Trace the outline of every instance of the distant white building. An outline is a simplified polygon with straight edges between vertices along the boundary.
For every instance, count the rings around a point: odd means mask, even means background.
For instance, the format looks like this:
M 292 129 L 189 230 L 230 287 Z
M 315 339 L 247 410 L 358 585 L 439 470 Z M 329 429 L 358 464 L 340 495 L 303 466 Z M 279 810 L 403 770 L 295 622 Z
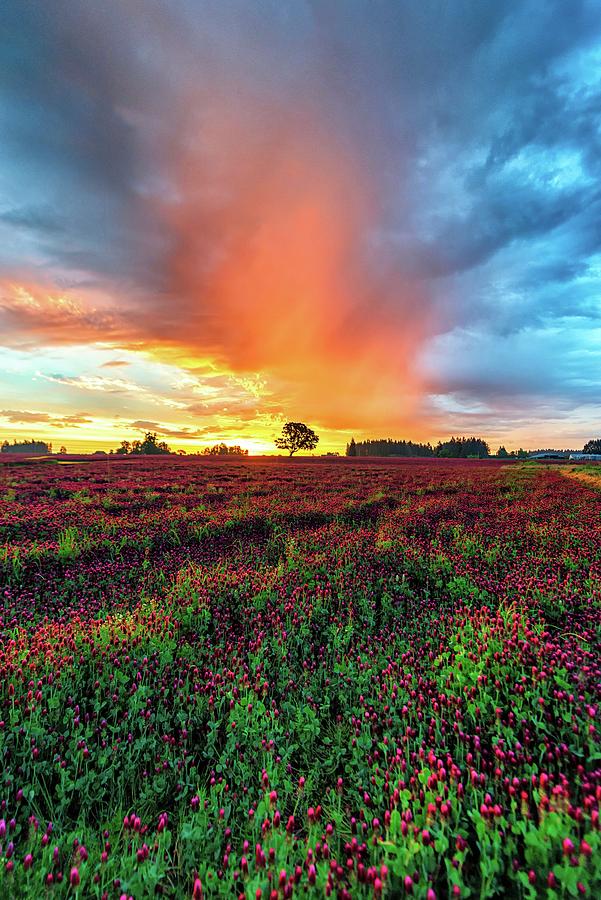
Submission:
M 601 454 L 578 452 L 574 453 L 571 453 L 569 457 L 570 460 L 585 461 L 601 461 Z

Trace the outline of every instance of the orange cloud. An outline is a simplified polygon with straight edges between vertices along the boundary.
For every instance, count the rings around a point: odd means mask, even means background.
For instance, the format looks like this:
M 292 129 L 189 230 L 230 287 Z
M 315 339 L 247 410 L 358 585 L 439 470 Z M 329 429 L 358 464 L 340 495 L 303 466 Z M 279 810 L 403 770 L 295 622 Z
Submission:
M 123 302 L 123 297 L 115 286 L 108 285 L 103 289 L 75 285 L 63 288 L 58 287 L 50 278 L 36 282 L 29 276 L 16 273 L 11 278 L 0 279 L 0 332 L 4 346 L 20 347 L 25 350 L 34 349 L 42 344 L 48 346 L 61 345 L 110 343 L 122 349 L 139 350 L 147 338 L 129 319 L 127 303 L 132 307 L 133 301 Z
M 376 200 L 349 147 L 333 134 L 314 109 L 291 110 L 276 103 L 257 118 L 246 115 L 239 91 L 218 91 L 212 100 L 188 98 L 188 133 L 178 134 L 171 162 L 178 200 L 160 208 L 174 245 L 165 271 L 170 298 L 160 297 L 153 307 L 157 333 L 198 353 L 212 354 L 236 372 L 261 372 L 288 415 L 306 417 L 332 428 L 362 427 L 413 419 L 420 388 L 412 361 L 431 327 L 428 300 L 421 288 L 387 265 L 372 265 L 366 239 L 376 218 Z
M 170 237 L 169 250 L 163 261 L 163 289 L 141 295 L 119 293 L 117 285 L 100 292 L 49 290 L 26 283 L 5 287 L 0 293 L 0 316 L 19 344 L 102 343 L 116 348 L 134 349 L 182 368 L 257 379 L 256 402 L 245 404 L 246 418 L 256 414 L 308 421 L 330 432 L 338 430 L 405 432 L 412 438 L 424 433 L 423 388 L 415 360 L 435 321 L 423 284 L 405 274 L 378 249 L 376 226 L 381 216 L 381 200 L 349 142 L 325 121 L 314 102 L 292 108 L 287 100 L 246 97 L 239 84 L 223 84 L 183 97 L 181 125 L 166 155 L 173 187 L 169 201 L 152 201 L 152 212 Z M 87 375 L 68 378 L 69 383 L 89 390 L 128 390 L 126 380 Z M 104 365 L 117 367 L 123 363 L 118 357 Z

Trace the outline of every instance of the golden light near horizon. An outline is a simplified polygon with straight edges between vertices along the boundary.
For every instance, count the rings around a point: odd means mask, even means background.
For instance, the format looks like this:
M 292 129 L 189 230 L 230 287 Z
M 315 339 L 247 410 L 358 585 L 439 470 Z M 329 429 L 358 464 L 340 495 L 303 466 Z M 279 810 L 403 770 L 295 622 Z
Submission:
M 586 130 L 577 125 L 588 115 L 591 87 L 585 73 L 596 65 L 596 49 L 575 31 L 561 47 L 541 42 L 540 55 L 523 56 L 519 20 L 502 22 L 492 10 L 483 29 L 505 50 L 482 55 L 470 27 L 447 30 L 464 41 L 460 49 L 441 36 L 450 67 L 441 66 L 424 24 L 429 14 L 384 4 L 378 11 L 319 11 L 297 0 L 284 15 L 214 8 L 201 24 L 185 4 L 75 6 L 52 17 L 32 4 L 17 23 L 30 37 L 7 62 L 3 94 L 7 118 L 2 184 L 0 280 L 0 439 L 34 432 L 53 441 L 112 443 L 144 431 L 143 421 L 178 448 L 231 440 L 267 453 L 285 420 L 306 421 L 320 433 L 323 452 L 342 451 L 350 438 L 389 436 L 434 442 L 455 433 L 478 433 L 497 446 L 583 445 L 600 416 L 601 333 L 596 313 L 600 265 L 590 239 L 597 218 L 587 199 L 598 180 Z M 63 40 L 80 49 L 76 57 L 57 58 L 54 47 Z M 477 68 L 480 91 L 463 91 Z M 527 110 L 538 110 L 537 140 Z M 411 48 L 425 46 L 418 66 Z M 52 72 L 52 92 L 40 72 Z M 504 135 L 501 122 L 516 124 Z

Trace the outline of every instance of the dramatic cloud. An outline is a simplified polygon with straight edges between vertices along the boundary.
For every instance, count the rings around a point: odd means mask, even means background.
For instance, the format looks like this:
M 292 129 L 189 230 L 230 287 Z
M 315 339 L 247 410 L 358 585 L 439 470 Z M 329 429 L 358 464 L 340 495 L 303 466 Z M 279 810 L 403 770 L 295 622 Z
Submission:
M 16 410 L 0 410 L 0 418 L 6 419 L 9 423 L 22 425 L 36 423 L 50 424 L 55 427 L 75 427 L 86 424 L 90 424 L 93 420 L 85 414 L 74 414 L 61 416 L 60 414 L 50 414 L 43 412 L 26 411 Z
M 15 410 L 0 410 L 0 416 L 12 423 L 24 424 L 31 423 L 47 422 L 51 421 L 51 416 L 45 413 L 32 412 Z
M 120 319 L 119 313 L 109 308 L 110 300 L 102 297 L 103 309 L 83 300 L 84 293 L 70 289 L 57 290 L 43 286 L 33 286 L 20 283 L 4 283 L 0 281 L 0 333 L 7 345 L 20 346 L 27 348 L 36 347 L 41 341 L 53 344 L 68 344 L 101 341 L 108 337 L 122 342 L 126 337 L 126 330 Z
M 207 433 L 207 429 L 173 429 L 156 422 L 150 421 L 139 420 L 131 423 L 130 428 L 146 432 L 156 432 L 162 437 L 167 437 L 179 439 L 190 439 L 200 437 Z
M 121 379 L 113 378 L 109 378 L 97 375 L 84 375 L 72 377 L 59 374 L 48 374 L 38 373 L 40 377 L 47 381 L 53 382 L 58 384 L 76 387 L 86 391 L 97 391 L 115 393 L 132 392 L 137 393 L 146 392 L 144 388 L 132 382 Z
M 33 355 L 42 347 L 56 349 L 53 368 L 30 367 L 47 390 L 82 390 L 107 397 L 94 414 L 153 424 L 157 403 L 174 411 L 162 434 L 201 436 L 198 427 L 256 435 L 268 443 L 281 418 L 306 419 L 324 430 L 328 447 L 343 443 L 351 431 L 431 437 L 477 426 L 491 435 L 501 421 L 507 439 L 552 432 L 567 415 L 584 438 L 599 415 L 599 283 L 601 271 L 601 17 L 595 0 L 517 0 L 512 4 L 284 0 L 262 4 L 143 0 L 89 4 L 6 1 L 0 9 L 3 75 L 0 89 L 3 154 L 0 177 L 0 342 Z M 70 346 L 101 348 L 106 356 L 68 370 L 60 363 Z M 128 366 L 129 379 L 107 377 L 107 369 Z M 166 383 L 153 372 L 153 365 L 176 371 Z

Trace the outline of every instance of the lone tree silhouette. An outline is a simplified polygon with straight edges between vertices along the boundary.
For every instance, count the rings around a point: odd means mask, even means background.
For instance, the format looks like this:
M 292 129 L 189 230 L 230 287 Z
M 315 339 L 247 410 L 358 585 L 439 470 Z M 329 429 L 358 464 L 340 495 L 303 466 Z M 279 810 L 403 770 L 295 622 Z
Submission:
M 287 422 L 282 429 L 282 436 L 275 440 L 275 444 L 278 449 L 284 449 L 289 451 L 289 457 L 299 450 L 314 450 L 320 438 L 306 424 L 298 422 Z

